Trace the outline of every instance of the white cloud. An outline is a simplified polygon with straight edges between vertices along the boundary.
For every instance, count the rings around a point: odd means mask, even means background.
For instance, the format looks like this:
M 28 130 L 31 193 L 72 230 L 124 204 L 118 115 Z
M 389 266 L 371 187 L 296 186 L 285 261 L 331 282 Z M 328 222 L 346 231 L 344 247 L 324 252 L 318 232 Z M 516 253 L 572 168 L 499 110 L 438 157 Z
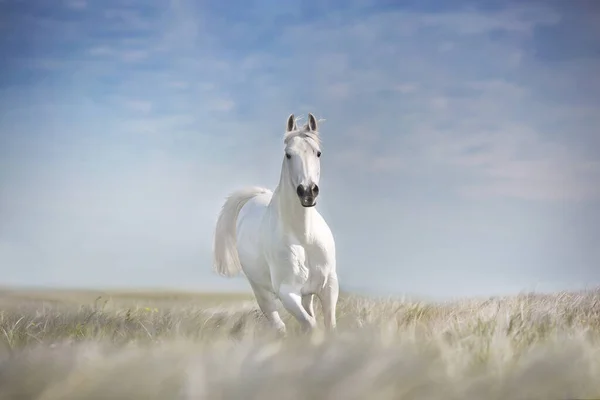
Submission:
M 138 62 L 145 59 L 149 56 L 149 52 L 144 50 L 129 50 L 125 51 L 122 51 L 120 54 L 121 59 L 125 62 Z
M 512 5 L 508 10 L 490 13 L 484 13 L 476 11 L 441 13 L 422 15 L 420 19 L 420 23 L 426 26 L 431 26 L 442 27 L 461 35 L 478 35 L 487 33 L 496 30 L 501 30 L 524 34 L 531 35 L 534 28 L 541 25 L 553 25 L 560 21 L 560 16 L 550 8 L 543 6 L 534 6 L 530 5 L 522 6 L 516 6 Z
M 446 97 L 442 96 L 434 96 L 430 101 L 431 106 L 433 109 L 433 111 L 445 110 L 448 107 L 449 101 Z
M 78 10 L 82 10 L 88 7 L 86 6 L 88 5 L 86 0 L 67 0 L 66 3 L 67 7 L 73 9 Z
M 529 93 L 529 90 L 525 87 L 499 79 L 490 79 L 492 80 L 472 81 L 463 82 L 466 87 L 475 89 L 488 96 L 493 97 L 498 100 L 502 98 L 507 98 L 520 99 Z
M 351 90 L 350 86 L 346 83 L 336 83 L 329 85 L 325 88 L 324 92 L 333 100 L 343 100 L 347 98 L 350 94 Z
M 214 99 L 210 101 L 211 107 L 211 108 L 216 111 L 223 111 L 225 112 L 233 110 L 235 106 L 235 102 L 231 100 L 227 99 Z
M 113 55 L 114 51 L 111 47 L 107 46 L 99 46 L 91 48 L 88 51 L 89 54 L 93 56 L 100 56 Z
M 394 89 L 397 91 L 404 94 L 408 94 L 417 92 L 419 89 L 419 85 L 416 83 L 400 83 L 396 85 L 395 84 Z
M 108 20 L 105 29 L 115 31 L 135 31 L 151 33 L 156 26 L 151 20 L 150 17 L 143 15 L 142 11 L 131 7 L 124 7 L 120 8 L 113 8 L 105 9 L 103 13 L 104 17 Z
M 504 124 L 498 130 L 469 132 L 460 128 L 443 132 L 433 130 L 420 135 L 416 147 L 424 149 L 421 158 L 442 168 L 454 167 L 481 179 L 477 185 L 463 184 L 460 191 L 470 195 L 505 196 L 533 200 L 567 200 L 600 199 L 600 190 L 592 183 L 600 181 L 600 162 L 585 157 L 572 146 L 555 142 L 539 133 L 523 126 Z
M 188 89 L 190 86 L 189 82 L 177 80 L 175 81 L 173 81 L 169 82 L 169 86 L 173 88 L 184 90 L 184 89 Z
M 125 132 L 136 134 L 142 134 L 151 135 L 158 139 L 158 140 L 172 138 L 175 133 L 179 131 L 186 131 L 197 122 L 196 116 L 189 114 L 170 114 L 163 116 L 154 116 L 142 118 L 136 118 L 132 116 L 121 121 L 119 125 L 121 129 Z M 144 103 L 142 106 L 145 107 Z
M 146 113 L 146 114 L 152 111 L 153 106 L 152 102 L 143 100 L 128 100 L 126 101 L 125 102 L 125 106 L 132 110 L 137 112 Z
M 455 43 L 450 41 L 443 41 L 438 47 L 438 51 L 443 52 L 449 52 L 453 50 L 455 46 Z

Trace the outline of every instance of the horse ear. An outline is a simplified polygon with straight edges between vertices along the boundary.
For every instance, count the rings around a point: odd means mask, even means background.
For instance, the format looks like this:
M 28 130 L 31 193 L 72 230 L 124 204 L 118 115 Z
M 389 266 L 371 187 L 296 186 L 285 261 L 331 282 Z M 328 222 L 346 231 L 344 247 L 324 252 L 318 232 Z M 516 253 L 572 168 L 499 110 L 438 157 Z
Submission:
M 296 130 L 297 128 L 295 117 L 293 113 L 289 115 L 286 126 L 286 132 L 290 132 Z
M 309 113 L 308 116 L 308 127 L 310 131 L 317 131 L 318 129 L 318 124 L 316 119 L 312 113 Z

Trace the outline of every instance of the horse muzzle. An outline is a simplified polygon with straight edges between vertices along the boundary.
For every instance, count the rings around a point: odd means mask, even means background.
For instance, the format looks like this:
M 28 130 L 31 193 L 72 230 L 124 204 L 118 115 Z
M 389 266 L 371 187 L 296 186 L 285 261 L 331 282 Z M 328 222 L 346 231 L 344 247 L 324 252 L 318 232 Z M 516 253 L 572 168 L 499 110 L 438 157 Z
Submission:
M 297 190 L 297 194 L 303 207 L 314 207 L 316 204 L 316 198 L 319 193 L 319 188 L 315 183 L 310 185 L 298 185 Z
M 310 196 L 305 196 L 307 197 L 301 197 L 300 200 L 302 206 L 305 207 L 314 207 L 316 204 L 316 200 L 314 197 Z

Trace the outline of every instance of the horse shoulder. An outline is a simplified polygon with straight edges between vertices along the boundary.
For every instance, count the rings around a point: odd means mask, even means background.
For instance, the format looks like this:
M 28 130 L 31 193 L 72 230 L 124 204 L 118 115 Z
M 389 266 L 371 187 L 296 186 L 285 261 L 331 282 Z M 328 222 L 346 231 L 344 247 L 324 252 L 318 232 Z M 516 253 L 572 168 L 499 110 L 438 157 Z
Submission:
M 327 257 L 332 261 L 335 262 L 335 240 L 332 232 L 329 226 L 323 217 L 317 212 L 315 220 L 315 224 L 314 241 L 323 251 L 327 253 Z

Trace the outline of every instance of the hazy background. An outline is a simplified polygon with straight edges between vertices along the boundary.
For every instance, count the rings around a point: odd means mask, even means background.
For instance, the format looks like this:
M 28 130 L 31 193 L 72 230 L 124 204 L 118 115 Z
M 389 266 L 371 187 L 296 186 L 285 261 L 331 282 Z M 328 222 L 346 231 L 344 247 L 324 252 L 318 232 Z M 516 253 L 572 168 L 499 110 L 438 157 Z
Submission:
M 166 287 L 205 290 L 247 289 L 244 279 L 226 280 L 211 273 L 212 232 L 220 205 L 231 190 L 250 183 L 275 188 L 282 157 L 282 137 L 287 115 L 313 113 L 322 121 L 323 153 L 320 209 L 334 231 L 338 248 L 338 266 L 342 287 L 380 293 L 407 293 L 438 297 L 506 293 L 535 288 L 547 290 L 600 285 L 600 3 L 593 1 L 486 2 L 485 8 L 473 1 L 409 1 L 398 7 L 393 1 L 246 1 L 210 2 L 142 0 L 0 1 L 0 285 L 48 285 L 98 287 Z

